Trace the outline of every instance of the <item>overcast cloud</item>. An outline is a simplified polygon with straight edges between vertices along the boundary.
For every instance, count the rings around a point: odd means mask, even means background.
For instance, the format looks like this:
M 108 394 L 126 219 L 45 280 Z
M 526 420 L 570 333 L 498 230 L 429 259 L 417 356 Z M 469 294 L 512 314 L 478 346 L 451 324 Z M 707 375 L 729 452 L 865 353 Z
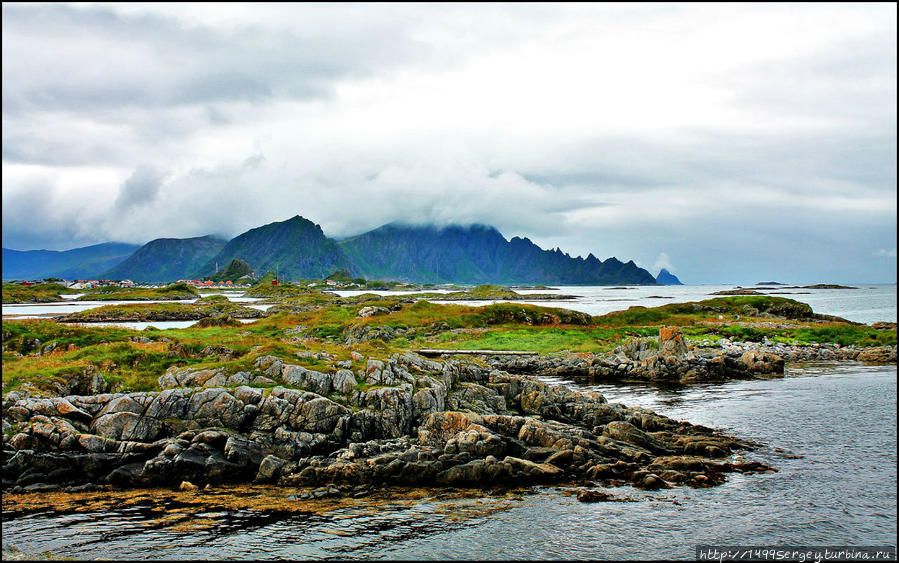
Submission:
M 655 274 L 664 266 L 688 283 L 821 282 L 896 282 L 897 29 L 895 4 L 406 5 L 292 4 L 257 5 L 3 4 L 2 246 L 65 249 L 112 240 L 139 243 L 162 237 L 190 237 L 213 233 L 234 236 L 250 228 L 300 214 L 320 224 L 328 236 L 345 237 L 394 221 L 492 224 L 508 238 L 518 235 L 576 255 L 632 259 Z

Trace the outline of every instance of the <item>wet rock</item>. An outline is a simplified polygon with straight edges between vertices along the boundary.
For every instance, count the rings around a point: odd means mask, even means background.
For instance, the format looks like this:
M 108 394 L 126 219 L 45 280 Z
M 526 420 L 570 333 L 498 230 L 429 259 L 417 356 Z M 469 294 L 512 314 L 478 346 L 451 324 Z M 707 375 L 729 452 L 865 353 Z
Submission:
M 616 499 L 611 495 L 602 491 L 592 490 L 583 490 L 578 493 L 577 498 L 578 501 L 586 503 L 602 502 L 615 501 Z
M 618 421 L 614 421 L 607 424 L 602 433 L 603 435 L 618 441 L 639 446 L 653 452 L 661 452 L 672 453 L 669 449 L 662 447 L 657 440 L 645 432 L 626 422 Z
M 639 488 L 650 490 L 656 490 L 671 487 L 666 482 L 657 475 L 653 473 L 649 473 L 644 475 L 633 484 Z
M 44 483 L 35 483 L 24 487 L 24 492 L 28 493 L 37 492 L 48 492 L 57 490 L 61 489 L 59 485 Z
M 748 351 L 741 354 L 740 361 L 745 365 L 747 370 L 758 376 L 783 376 L 784 370 L 784 359 L 774 354 L 760 351 Z
M 863 350 L 859 352 L 856 358 L 859 361 L 875 363 L 896 363 L 897 359 L 897 350 L 895 346 L 883 346 L 881 347 L 875 347 Z
M 270 482 L 274 481 L 279 477 L 281 470 L 287 462 L 274 455 L 267 455 L 262 461 L 259 466 L 258 472 L 255 481 L 260 482 Z
M 4 429 L 17 433 L 5 442 L 4 487 L 51 483 L 75 487 L 77 478 L 122 486 L 176 486 L 182 481 L 208 483 L 252 481 L 308 486 L 365 485 L 367 489 L 385 484 L 412 485 L 455 484 L 471 486 L 588 480 L 629 482 L 648 490 L 674 483 L 697 486 L 701 474 L 713 485 L 728 471 L 753 471 L 752 467 L 712 462 L 748 445 L 706 428 L 675 422 L 646 410 L 607 403 L 602 394 L 582 392 L 467 361 L 434 361 L 412 354 L 398 354 L 386 360 L 369 360 L 360 376 L 385 386 L 356 390 L 356 376 L 347 369 L 328 374 L 286 364 L 273 356 L 258 358 L 256 367 L 303 386 L 304 390 L 275 386 L 271 390 L 231 384 L 256 381 L 246 372 L 225 377 L 223 371 L 174 368 L 165 374 L 172 387 L 157 393 L 128 393 L 54 399 L 22 398 L 4 401 Z M 604 365 L 594 357 L 555 360 L 572 369 L 595 369 Z M 201 387 L 218 377 L 229 387 Z M 322 362 L 335 358 L 314 352 Z

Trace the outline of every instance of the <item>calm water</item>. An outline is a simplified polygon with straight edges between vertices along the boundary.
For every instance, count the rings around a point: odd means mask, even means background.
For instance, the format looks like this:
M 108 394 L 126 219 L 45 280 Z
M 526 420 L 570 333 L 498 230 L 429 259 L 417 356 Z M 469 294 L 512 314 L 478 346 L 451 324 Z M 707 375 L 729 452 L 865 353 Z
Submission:
M 710 294 L 716 291 L 734 289 L 732 285 L 722 286 L 703 285 L 699 286 L 629 286 L 622 288 L 594 286 L 559 286 L 557 290 L 521 290 L 520 293 L 576 295 L 577 299 L 569 301 L 522 301 L 538 305 L 561 307 L 598 315 L 626 309 L 635 305 L 651 307 L 672 303 L 696 301 L 717 297 Z M 762 293 L 789 298 L 811 305 L 814 312 L 839 316 L 857 322 L 897 322 L 897 285 L 861 285 L 856 289 L 787 289 L 774 287 Z M 496 302 L 472 301 L 452 301 L 459 304 L 480 305 Z
M 208 528 L 188 531 L 154 522 L 160 516 L 132 510 L 73 515 L 38 514 L 14 519 L 3 518 L 3 540 L 32 553 L 48 550 L 59 556 L 79 558 L 185 559 L 324 558 L 446 559 L 693 558 L 695 543 L 830 545 L 895 545 L 897 530 L 896 367 L 847 364 L 789 366 L 786 379 L 660 389 L 637 386 L 593 386 L 613 401 L 645 406 L 675 418 L 728 429 L 733 434 L 762 441 L 766 446 L 748 457 L 767 461 L 780 470 L 770 475 L 731 475 L 723 486 L 707 489 L 674 489 L 649 493 L 623 487 L 609 491 L 637 502 L 580 503 L 560 488 L 543 488 L 518 498 L 488 497 L 448 501 L 434 498 L 381 507 L 376 511 L 353 507 L 319 515 L 272 515 L 224 512 L 201 515 L 212 523 Z
M 3 304 L 2 309 L 3 318 L 7 320 L 49 317 L 83 311 L 109 305 L 145 304 L 158 303 L 192 303 L 197 300 L 172 301 L 168 300 L 133 301 L 73 301 L 74 298 L 84 294 L 74 294 L 70 296 L 63 296 L 64 301 L 60 302 L 29 304 Z M 244 297 L 243 292 L 222 292 L 218 293 L 204 293 L 203 296 L 216 295 L 223 295 L 231 301 L 244 304 L 249 307 L 264 311 L 272 305 L 257 305 L 253 304 L 265 298 Z M 149 325 L 159 328 L 182 328 L 189 325 L 193 322 L 171 322 L 175 324 L 163 323 L 113 323 L 117 326 L 123 326 L 142 329 Z M 109 323 L 94 323 L 95 326 L 111 325 Z
M 731 288 L 735 286 L 630 286 L 622 288 L 599 286 L 561 286 L 556 290 L 521 290 L 520 293 L 564 294 L 577 296 L 575 300 L 555 301 L 518 301 L 551 307 L 561 307 L 580 311 L 595 315 L 600 315 L 637 305 L 649 307 L 678 302 L 696 301 L 711 298 L 710 293 Z M 770 294 L 786 297 L 810 304 L 815 312 L 840 316 L 856 322 L 869 323 L 881 321 L 897 322 L 897 285 L 888 285 L 863 285 L 854 290 L 770 289 Z M 103 302 L 65 302 L 37 304 L 12 304 L 2 305 L 3 319 L 48 317 L 86 310 L 105 305 L 135 303 L 123 301 Z M 232 300 L 263 311 L 272 306 L 254 304 L 264 298 L 245 298 L 241 292 L 219 292 Z M 371 293 L 383 295 L 402 295 L 417 292 L 401 291 L 363 291 L 350 290 L 334 292 L 343 297 Z M 449 303 L 483 306 L 497 301 L 453 301 Z M 156 323 L 148 323 L 159 328 L 171 328 L 177 326 L 164 327 Z M 145 328 L 146 324 L 140 323 L 135 328 Z

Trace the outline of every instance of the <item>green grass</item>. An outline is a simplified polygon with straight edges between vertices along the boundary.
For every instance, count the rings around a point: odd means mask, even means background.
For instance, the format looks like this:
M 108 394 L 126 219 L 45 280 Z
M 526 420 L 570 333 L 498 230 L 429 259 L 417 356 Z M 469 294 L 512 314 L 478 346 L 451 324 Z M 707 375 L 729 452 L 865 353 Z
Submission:
M 681 326 L 716 318 L 719 314 L 732 320 L 736 317 L 766 318 L 766 314 L 778 318 L 803 320 L 815 318 L 810 305 L 785 298 L 768 296 L 731 296 L 705 300 L 698 302 L 677 303 L 651 308 L 636 306 L 631 307 L 625 311 L 615 312 L 594 318 L 595 323 L 607 326 L 654 325 L 664 324 Z
M 52 353 L 37 357 L 24 356 L 16 359 L 4 357 L 3 366 L 3 393 L 8 392 L 27 381 L 41 388 L 46 388 L 54 382 L 62 382 L 67 378 L 78 374 L 91 365 L 97 367 L 108 382 L 117 384 L 120 391 L 142 391 L 158 389 L 157 379 L 169 366 L 186 362 L 197 363 L 170 355 L 167 343 L 138 344 L 131 342 L 113 342 L 92 345 L 72 350 L 59 348 Z
M 657 329 L 643 327 L 610 329 L 599 328 L 538 327 L 518 328 L 507 326 L 463 333 L 444 333 L 435 338 L 417 340 L 413 342 L 416 346 L 452 349 L 484 349 L 533 351 L 544 354 L 566 350 L 573 352 L 590 352 L 597 353 L 609 351 L 629 337 L 658 335 Z
M 270 283 L 260 283 L 247 290 L 245 294 L 248 297 L 262 297 L 277 298 L 303 296 L 316 292 L 305 287 L 285 283 L 277 285 L 272 285 Z
M 201 294 L 194 288 L 183 283 L 170 285 L 160 288 L 125 288 L 113 286 L 107 286 L 86 290 L 86 294 L 76 299 L 87 301 L 108 301 L 131 300 L 186 300 L 198 298 Z
M 211 295 L 199 299 L 193 303 L 143 303 L 108 305 L 65 315 L 64 319 L 69 322 L 88 321 L 116 321 L 120 320 L 141 321 L 190 320 L 228 315 L 239 318 L 252 318 L 259 313 L 254 309 L 232 302 L 222 295 Z
M 815 322 L 803 305 L 787 299 L 761 296 L 738 296 L 651 308 L 638 307 L 594 318 L 562 309 L 504 303 L 481 307 L 423 302 L 405 303 L 404 298 L 367 295 L 347 299 L 307 291 L 284 302 L 313 307 L 296 313 L 280 312 L 245 325 L 141 331 L 122 328 L 73 326 L 46 320 L 4 321 L 2 328 L 3 352 L 3 393 L 29 383 L 45 390 L 92 365 L 121 391 L 157 389 L 157 379 L 170 367 L 222 367 L 226 373 L 254 371 L 256 358 L 271 354 L 287 362 L 326 372 L 338 369 L 333 362 L 297 356 L 300 351 L 326 351 L 339 361 L 350 359 L 353 351 L 378 359 L 413 348 L 488 349 L 533 351 L 546 354 L 562 351 L 603 353 L 624 343 L 628 338 L 657 336 L 661 325 L 679 325 L 689 340 L 770 340 L 792 344 L 827 343 L 862 346 L 896 345 L 896 331 L 876 330 L 866 326 L 835 322 Z M 375 340 L 345 347 L 346 329 L 361 325 L 411 329 L 408 334 L 386 341 Z M 228 362 L 200 354 L 207 346 L 225 346 L 238 355 Z M 789 328 L 771 328 L 757 323 L 772 321 L 764 316 L 778 313 L 800 319 L 777 323 Z M 359 318 L 358 311 L 368 305 L 397 309 L 385 314 Z M 219 296 L 208 296 L 193 307 L 219 307 L 233 304 Z M 146 307 L 191 307 L 191 304 L 121 305 L 126 311 Z M 300 324 L 307 328 L 301 336 L 285 332 Z M 354 359 L 353 370 L 363 369 L 365 361 Z M 130 342 L 131 337 L 150 338 L 150 343 Z M 57 345 L 53 352 L 47 351 L 50 343 Z
M 38 303 L 59 301 L 62 300 L 62 295 L 78 293 L 77 291 L 65 288 L 63 285 L 55 283 L 42 283 L 29 286 L 25 286 L 18 284 L 2 283 L 2 303 L 6 304 L 23 303 Z

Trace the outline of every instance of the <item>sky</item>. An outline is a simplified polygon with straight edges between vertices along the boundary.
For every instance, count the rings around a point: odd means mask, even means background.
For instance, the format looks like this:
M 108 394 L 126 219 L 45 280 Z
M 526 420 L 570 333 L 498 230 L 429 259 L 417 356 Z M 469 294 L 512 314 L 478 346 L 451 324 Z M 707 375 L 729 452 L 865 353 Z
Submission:
M 109 241 L 143 243 L 159 237 L 229 236 L 298 214 L 320 224 L 327 236 L 343 238 L 392 222 L 494 225 L 508 238 L 525 235 L 544 248 L 632 261 L 656 274 L 663 266 L 687 283 L 895 283 L 897 234 L 897 4 L 152 4 L 2 4 L 2 247 L 61 250 Z

